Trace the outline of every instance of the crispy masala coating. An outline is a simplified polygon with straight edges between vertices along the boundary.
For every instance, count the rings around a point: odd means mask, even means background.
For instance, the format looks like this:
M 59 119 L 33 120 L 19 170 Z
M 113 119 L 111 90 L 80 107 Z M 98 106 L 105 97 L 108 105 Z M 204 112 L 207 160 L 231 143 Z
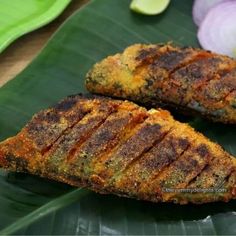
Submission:
M 230 123 L 236 124 L 236 61 L 231 58 L 199 49 L 174 47 L 170 45 L 150 45 L 136 44 L 125 49 L 123 53 L 108 57 L 95 65 L 88 73 L 86 79 L 86 86 L 89 91 L 98 94 L 128 99 L 144 105 L 153 107 L 166 106 L 190 114 L 197 114 L 217 122 Z
M 36 114 L 28 124 L 15 136 L 0 143 L 0 166 L 9 170 L 29 173 L 56 180 L 75 186 L 86 187 L 100 193 L 112 194 L 156 202 L 173 202 L 182 204 L 193 203 L 202 203 L 218 201 L 228 201 L 236 198 L 236 159 L 228 154 L 218 145 L 210 141 L 186 124 L 175 121 L 167 111 L 154 109 L 148 110 L 131 102 L 117 100 L 95 96 L 89 98 L 79 95 L 75 95 L 66 98 L 55 106 Z

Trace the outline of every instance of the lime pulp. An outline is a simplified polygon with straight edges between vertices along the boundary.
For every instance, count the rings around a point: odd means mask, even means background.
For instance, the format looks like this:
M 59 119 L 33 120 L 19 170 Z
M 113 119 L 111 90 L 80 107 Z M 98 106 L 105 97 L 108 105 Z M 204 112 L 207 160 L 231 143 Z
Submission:
M 132 0 L 131 4 L 130 5 L 130 9 L 138 13 L 144 14 L 147 15 L 154 15 L 158 14 L 162 12 L 166 9 L 170 2 L 170 0 Z

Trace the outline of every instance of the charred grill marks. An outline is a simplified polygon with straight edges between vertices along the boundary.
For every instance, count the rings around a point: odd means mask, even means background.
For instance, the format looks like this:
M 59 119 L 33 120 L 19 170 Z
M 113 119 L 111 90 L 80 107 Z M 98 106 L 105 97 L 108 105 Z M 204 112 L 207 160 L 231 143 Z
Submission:
M 49 109 L 50 110 L 40 112 L 38 115 L 34 116 L 33 120 L 26 126 L 29 138 L 33 139 L 37 145 L 41 153 L 47 152 L 48 147 L 50 150 L 50 146 L 60 138 L 60 136 L 74 125 L 88 113 L 90 112 L 90 108 L 83 107 L 83 101 L 76 103 L 72 103 L 75 104 L 69 108 L 71 109 L 61 111 L 60 109 L 57 109 L 57 107 Z M 62 103 L 66 101 L 65 99 Z M 73 119 L 70 118 L 73 116 Z
M 199 114 L 215 121 L 219 121 L 225 123 L 236 123 L 236 112 L 235 108 L 236 93 L 233 93 L 236 89 L 235 81 L 236 61 L 228 57 L 219 55 L 198 49 L 173 47 L 172 45 L 145 45 L 137 44 L 127 48 L 122 54 L 118 54 L 112 57 L 109 57 L 98 63 L 94 67 L 88 74 L 86 85 L 89 90 L 99 94 L 107 95 L 129 99 L 145 105 L 165 106 L 169 104 L 170 108 L 176 107 L 180 111 L 184 113 L 187 111 L 194 114 Z M 90 82 L 91 79 L 98 82 L 95 84 Z M 119 90 L 114 86 L 119 84 Z
M 160 173 L 164 167 L 171 164 L 179 155 L 179 153 L 183 150 L 179 150 L 179 148 L 184 150 L 187 149 L 189 144 L 187 140 L 175 140 L 171 134 L 174 128 L 171 128 L 163 134 L 161 138 L 156 140 L 154 144 L 146 151 L 140 154 L 137 158 L 133 160 L 122 170 L 118 171 L 118 174 L 115 175 L 110 182 L 110 186 L 111 190 L 116 191 L 122 192 L 122 186 L 126 186 L 126 188 L 129 188 L 129 192 L 130 196 L 137 196 L 142 193 L 141 189 L 146 185 Z M 167 151 L 169 147 L 173 147 L 172 151 Z M 175 144 L 172 143 L 175 142 Z
M 50 178 L 76 186 L 82 186 L 90 188 L 101 193 L 109 193 L 153 201 L 172 201 L 180 203 L 201 203 L 221 200 L 226 201 L 236 197 L 235 191 L 236 187 L 236 161 L 218 146 L 196 132 L 187 125 L 175 121 L 167 111 L 150 109 L 149 111 L 132 103 L 125 101 L 119 101 L 97 97 L 88 99 L 78 96 L 72 96 L 67 104 L 66 100 L 57 107 L 57 111 L 52 108 L 37 115 L 33 119 L 17 136 L 9 139 L 0 144 L 0 164 L 8 169 L 31 173 Z M 226 188 L 227 192 L 219 194 L 189 194 L 173 192 L 165 192 L 165 188 L 210 188 L 216 189 L 222 187 Z M 42 131 L 29 130 L 33 123 L 40 123 L 44 130 L 49 129 L 44 138 Z M 37 131 L 43 139 L 40 146 L 38 142 Z M 52 138 L 48 140 L 48 135 L 54 128 L 57 130 L 52 133 Z M 46 115 L 52 112 L 56 114 L 61 118 L 57 119 L 52 115 Z M 47 152 L 42 152 L 42 147 L 51 147 Z
M 55 172 L 61 171 L 65 174 L 68 169 L 66 166 L 69 164 L 74 157 L 76 150 L 85 142 L 89 139 L 93 132 L 97 130 L 99 126 L 101 126 L 109 116 L 111 114 L 115 112 L 117 108 L 105 104 L 101 106 L 98 105 L 94 112 L 89 113 L 81 120 L 71 129 L 65 135 L 61 136 L 59 140 L 53 147 L 46 157 L 47 161 L 46 165 L 50 165 L 51 168 L 55 170 Z
M 106 152 L 106 150 L 115 146 L 119 138 L 119 135 L 123 128 L 128 124 L 131 115 L 127 115 L 120 118 L 116 119 L 107 120 L 92 136 L 83 146 L 80 150 L 75 153 L 75 160 L 74 165 L 80 169 L 81 174 L 83 173 L 87 176 L 91 171 L 86 165 L 89 165 L 90 161 L 94 158 L 98 158 L 98 156 L 102 154 L 100 153 Z M 86 170 L 84 167 L 86 166 Z
M 118 170 L 115 172 L 108 185 L 111 187 L 113 187 L 115 181 L 116 183 L 117 179 L 119 182 L 120 177 L 124 176 L 126 172 L 132 168 L 132 166 L 133 166 L 140 161 L 141 158 L 150 152 L 153 148 L 154 147 L 164 139 L 165 139 L 166 135 L 170 132 L 171 129 L 170 127 L 170 130 L 167 130 L 161 134 L 158 138 L 159 139 L 154 139 L 154 142 L 150 145 L 152 146 L 147 147 L 138 155 L 131 158 L 131 160 L 128 160 L 127 164 L 122 168 L 122 167 Z M 116 165 L 119 166 L 119 164 Z M 128 157 L 130 158 L 129 155 Z

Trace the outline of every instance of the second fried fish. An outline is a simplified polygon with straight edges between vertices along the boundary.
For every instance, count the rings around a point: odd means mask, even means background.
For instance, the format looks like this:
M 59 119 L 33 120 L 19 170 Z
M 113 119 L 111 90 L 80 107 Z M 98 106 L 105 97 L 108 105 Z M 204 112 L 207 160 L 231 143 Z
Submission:
M 231 58 L 199 49 L 174 47 L 170 45 L 150 45 L 136 44 L 129 47 L 122 53 L 110 56 L 95 65 L 89 72 L 86 79 L 86 86 L 89 91 L 98 94 L 128 99 L 149 106 L 156 107 L 166 105 L 176 108 L 180 111 L 187 113 L 199 114 L 214 121 L 226 123 L 236 124 L 236 61 Z

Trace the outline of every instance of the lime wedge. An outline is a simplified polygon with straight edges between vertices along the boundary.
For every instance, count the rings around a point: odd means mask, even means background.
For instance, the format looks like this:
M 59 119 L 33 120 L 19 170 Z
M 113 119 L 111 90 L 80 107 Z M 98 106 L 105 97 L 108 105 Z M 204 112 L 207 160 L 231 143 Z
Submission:
M 160 13 L 164 11 L 167 7 L 170 2 L 170 0 L 132 0 L 131 4 L 130 5 L 130 9 L 138 13 L 144 14 L 147 15 L 155 15 Z

